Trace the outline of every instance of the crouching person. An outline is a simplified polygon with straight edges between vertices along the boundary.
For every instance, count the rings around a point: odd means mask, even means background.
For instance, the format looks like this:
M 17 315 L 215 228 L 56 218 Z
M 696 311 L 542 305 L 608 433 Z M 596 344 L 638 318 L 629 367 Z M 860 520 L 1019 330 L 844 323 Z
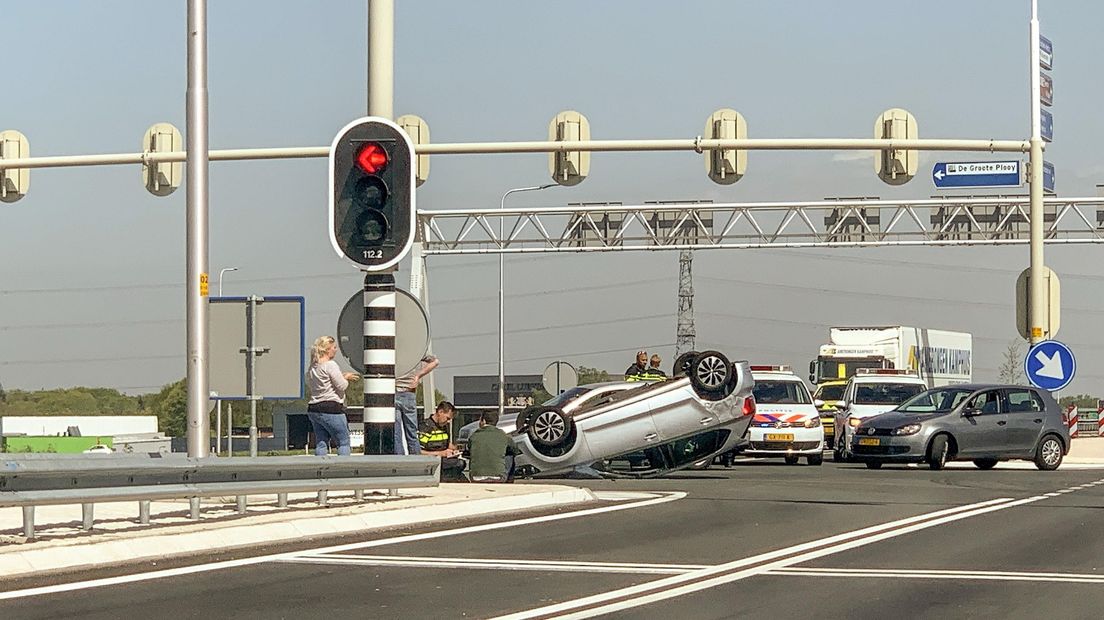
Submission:
M 464 475 L 465 461 L 460 456 L 461 452 L 451 441 L 451 423 L 456 410 L 451 402 L 443 401 L 436 406 L 435 412 L 420 423 L 418 435 L 422 455 L 441 456 L 441 482 L 468 482 Z
M 472 482 L 511 482 L 513 478 L 514 458 L 518 453 L 513 443 L 507 434 L 496 426 L 500 417 L 497 411 L 489 411 L 482 414 L 479 428 L 469 437 L 470 465 L 470 474 Z

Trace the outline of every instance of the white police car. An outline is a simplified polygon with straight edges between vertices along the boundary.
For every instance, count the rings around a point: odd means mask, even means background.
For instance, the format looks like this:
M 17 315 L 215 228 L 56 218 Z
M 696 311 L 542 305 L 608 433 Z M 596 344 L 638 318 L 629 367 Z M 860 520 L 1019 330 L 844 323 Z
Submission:
M 805 457 L 809 465 L 821 465 L 823 461 L 824 433 L 818 409 L 803 380 L 793 372 L 789 366 L 781 365 L 766 366 L 752 365 L 751 369 L 755 382 L 753 389 L 757 409 L 748 432 L 749 443 L 742 453 L 747 456 L 784 458 L 787 464 L 797 464 L 800 457 Z

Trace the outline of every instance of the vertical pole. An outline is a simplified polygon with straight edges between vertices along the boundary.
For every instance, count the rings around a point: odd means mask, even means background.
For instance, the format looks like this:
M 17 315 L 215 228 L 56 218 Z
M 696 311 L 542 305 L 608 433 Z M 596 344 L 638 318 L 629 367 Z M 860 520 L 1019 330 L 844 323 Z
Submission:
M 410 280 L 410 293 L 420 301 L 425 312 L 427 321 L 432 324 L 429 307 L 428 274 L 427 264 L 424 253 L 424 240 L 426 236 L 425 231 L 413 245 L 411 253 L 412 257 Z M 430 373 L 422 379 L 423 393 L 423 412 L 427 417 L 436 407 L 436 391 L 434 373 Z M 432 354 L 433 350 L 432 341 L 432 330 L 430 330 L 430 340 L 427 346 L 427 354 Z
M 228 403 L 227 412 L 227 457 L 233 457 L 233 446 L 232 442 L 233 438 L 232 423 L 232 403 Z
M 500 251 L 498 255 L 498 412 L 500 420 L 504 413 L 504 284 L 504 255 L 502 251 L 505 247 L 505 242 L 503 238 L 503 224 L 504 216 L 500 215 L 499 222 L 499 235 Z M 504 208 L 505 194 L 499 207 Z
M 693 255 L 692 250 L 681 250 L 679 257 L 679 269 L 677 313 L 677 325 L 675 359 L 684 353 L 695 350 L 696 331 L 694 322 L 693 301 L 694 293 L 693 288 L 692 265 Z
M 394 0 L 368 0 L 368 111 L 369 115 L 393 119 L 394 32 Z
M 256 343 L 256 326 L 257 296 L 250 295 L 247 311 L 247 350 L 246 354 L 247 372 L 247 394 L 250 404 L 251 423 L 249 433 L 249 448 L 251 457 L 257 457 L 257 437 L 256 414 L 257 398 L 255 394 L 256 376 L 256 358 L 259 353 Z
M 221 432 L 222 413 L 221 399 L 217 399 L 216 402 L 216 437 L 215 452 L 217 456 L 221 454 L 222 439 Z
M 28 539 L 33 539 L 35 530 L 34 524 L 35 506 L 22 506 L 23 524 L 23 536 Z
M 150 512 L 151 504 L 150 500 L 139 500 L 139 523 L 147 526 L 150 522 Z
M 387 438 L 393 438 L 396 419 L 395 402 L 395 344 L 396 338 L 395 309 L 396 303 L 395 282 L 393 272 L 365 274 L 363 303 L 364 307 L 364 369 L 363 383 L 364 454 L 374 454 L 401 453 L 401 446 L 392 446 L 391 451 L 385 448 L 393 442 Z
M 206 457 L 209 453 L 209 421 L 207 415 L 209 400 L 208 355 L 208 183 L 208 149 L 206 0 L 188 0 L 186 125 L 187 173 L 186 206 L 187 234 L 186 250 L 187 360 L 186 386 L 187 392 L 187 452 L 189 457 Z
M 1030 161 L 1029 169 L 1030 209 L 1029 235 L 1030 257 L 1028 283 L 1028 320 L 1029 340 L 1033 344 L 1049 337 L 1049 314 L 1044 287 L 1043 269 L 1045 269 L 1043 235 L 1043 144 L 1041 133 L 1039 40 L 1040 34 L 1037 7 L 1037 0 L 1031 0 L 1030 38 L 1031 116 Z
M 94 517 L 94 504 L 90 503 L 82 503 L 82 529 L 85 531 L 91 531 L 93 527 Z

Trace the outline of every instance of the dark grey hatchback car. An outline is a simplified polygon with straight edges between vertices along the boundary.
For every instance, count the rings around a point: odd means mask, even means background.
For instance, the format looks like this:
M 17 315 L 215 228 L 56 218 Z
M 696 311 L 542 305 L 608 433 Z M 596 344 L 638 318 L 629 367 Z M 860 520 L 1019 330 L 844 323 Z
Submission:
M 972 460 L 979 469 L 990 469 L 1002 460 L 1019 459 L 1032 460 L 1040 470 L 1056 470 L 1070 447 L 1069 431 L 1059 406 L 1048 392 L 1031 387 L 1012 385 L 989 385 L 970 384 L 948 386 L 927 390 L 904 402 L 892 411 L 863 420 L 853 435 L 851 449 L 856 458 L 874 470 L 886 463 L 924 462 L 936 471 L 952 460 Z

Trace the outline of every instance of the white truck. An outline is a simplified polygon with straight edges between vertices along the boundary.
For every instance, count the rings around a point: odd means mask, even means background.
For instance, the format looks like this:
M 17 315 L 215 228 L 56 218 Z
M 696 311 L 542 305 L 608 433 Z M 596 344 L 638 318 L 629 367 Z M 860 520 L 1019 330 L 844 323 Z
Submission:
M 831 381 L 845 380 L 855 375 L 858 368 L 874 368 L 907 370 L 916 372 L 929 388 L 959 383 L 969 383 L 972 379 L 972 335 L 967 333 L 901 326 L 876 326 L 872 327 L 832 327 L 829 331 L 829 342 L 820 346 L 817 358 L 809 364 L 810 381 L 815 384 Z

